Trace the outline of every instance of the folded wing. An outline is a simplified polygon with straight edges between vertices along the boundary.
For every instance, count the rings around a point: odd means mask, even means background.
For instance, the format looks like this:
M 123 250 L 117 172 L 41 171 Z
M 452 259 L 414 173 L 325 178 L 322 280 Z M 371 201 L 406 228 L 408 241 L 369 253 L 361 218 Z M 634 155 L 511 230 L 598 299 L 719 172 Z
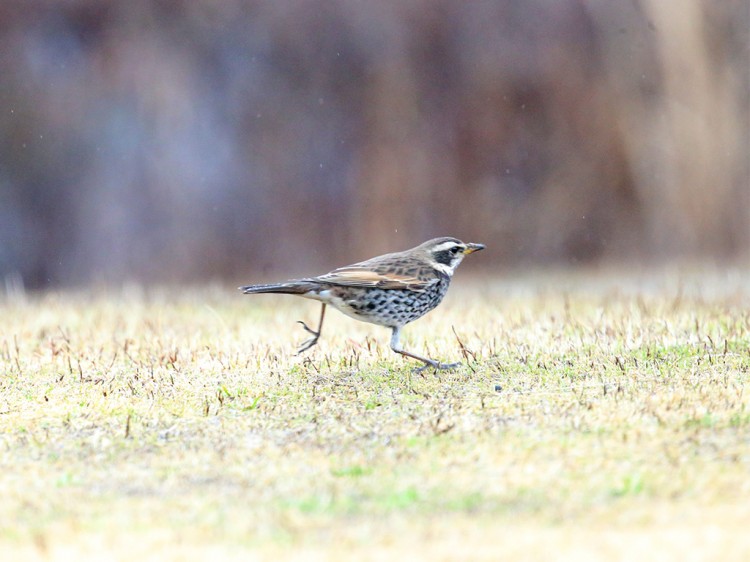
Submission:
M 383 289 L 406 289 L 414 291 L 424 291 L 434 280 L 421 279 L 417 277 L 390 272 L 380 272 L 364 266 L 346 266 L 316 278 L 319 281 L 335 285 L 357 287 L 375 287 Z

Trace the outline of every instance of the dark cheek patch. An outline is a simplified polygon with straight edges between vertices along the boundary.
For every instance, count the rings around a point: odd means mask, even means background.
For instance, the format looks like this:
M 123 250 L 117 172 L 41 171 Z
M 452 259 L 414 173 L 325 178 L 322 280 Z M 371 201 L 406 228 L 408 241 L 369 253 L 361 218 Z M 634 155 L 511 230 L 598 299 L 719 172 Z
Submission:
M 453 256 L 451 254 L 448 250 L 443 250 L 445 251 L 436 252 L 434 255 L 436 262 L 449 266 L 450 266 L 453 260 Z

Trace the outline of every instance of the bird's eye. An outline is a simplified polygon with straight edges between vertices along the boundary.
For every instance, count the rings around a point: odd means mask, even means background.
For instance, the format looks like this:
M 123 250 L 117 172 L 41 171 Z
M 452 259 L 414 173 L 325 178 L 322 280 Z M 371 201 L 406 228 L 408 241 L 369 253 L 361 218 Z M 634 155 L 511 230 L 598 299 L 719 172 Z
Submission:
M 461 247 L 457 246 L 455 246 L 450 249 L 450 252 L 454 254 L 458 254 L 461 250 Z

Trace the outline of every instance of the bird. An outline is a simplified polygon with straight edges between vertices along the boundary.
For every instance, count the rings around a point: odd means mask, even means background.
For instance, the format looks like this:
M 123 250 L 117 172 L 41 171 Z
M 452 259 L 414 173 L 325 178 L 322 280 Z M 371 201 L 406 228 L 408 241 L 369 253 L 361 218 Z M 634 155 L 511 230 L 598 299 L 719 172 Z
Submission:
M 316 345 L 321 335 L 326 309 L 329 305 L 352 318 L 392 329 L 390 347 L 395 353 L 422 362 L 423 366 L 414 370 L 418 373 L 429 367 L 436 369 L 449 369 L 457 367 L 460 363 L 444 363 L 403 349 L 400 343 L 401 330 L 405 325 L 422 317 L 440 304 L 447 292 L 453 275 L 465 256 L 485 248 L 484 244 L 463 242 L 454 237 L 439 237 L 407 250 L 378 256 L 364 261 L 341 267 L 320 276 L 290 280 L 282 283 L 247 285 L 238 288 L 245 294 L 278 293 L 296 295 L 323 303 L 316 331 L 302 321 L 298 321 L 311 336 L 298 348 L 298 355 Z

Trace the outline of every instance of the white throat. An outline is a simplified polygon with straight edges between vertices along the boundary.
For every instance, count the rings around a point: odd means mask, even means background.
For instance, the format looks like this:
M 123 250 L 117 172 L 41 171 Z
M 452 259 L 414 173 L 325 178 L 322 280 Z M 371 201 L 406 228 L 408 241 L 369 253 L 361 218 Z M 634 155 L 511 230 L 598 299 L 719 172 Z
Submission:
M 455 268 L 445 264 L 439 263 L 434 263 L 433 266 L 436 269 L 449 276 L 450 277 L 452 277 Z

